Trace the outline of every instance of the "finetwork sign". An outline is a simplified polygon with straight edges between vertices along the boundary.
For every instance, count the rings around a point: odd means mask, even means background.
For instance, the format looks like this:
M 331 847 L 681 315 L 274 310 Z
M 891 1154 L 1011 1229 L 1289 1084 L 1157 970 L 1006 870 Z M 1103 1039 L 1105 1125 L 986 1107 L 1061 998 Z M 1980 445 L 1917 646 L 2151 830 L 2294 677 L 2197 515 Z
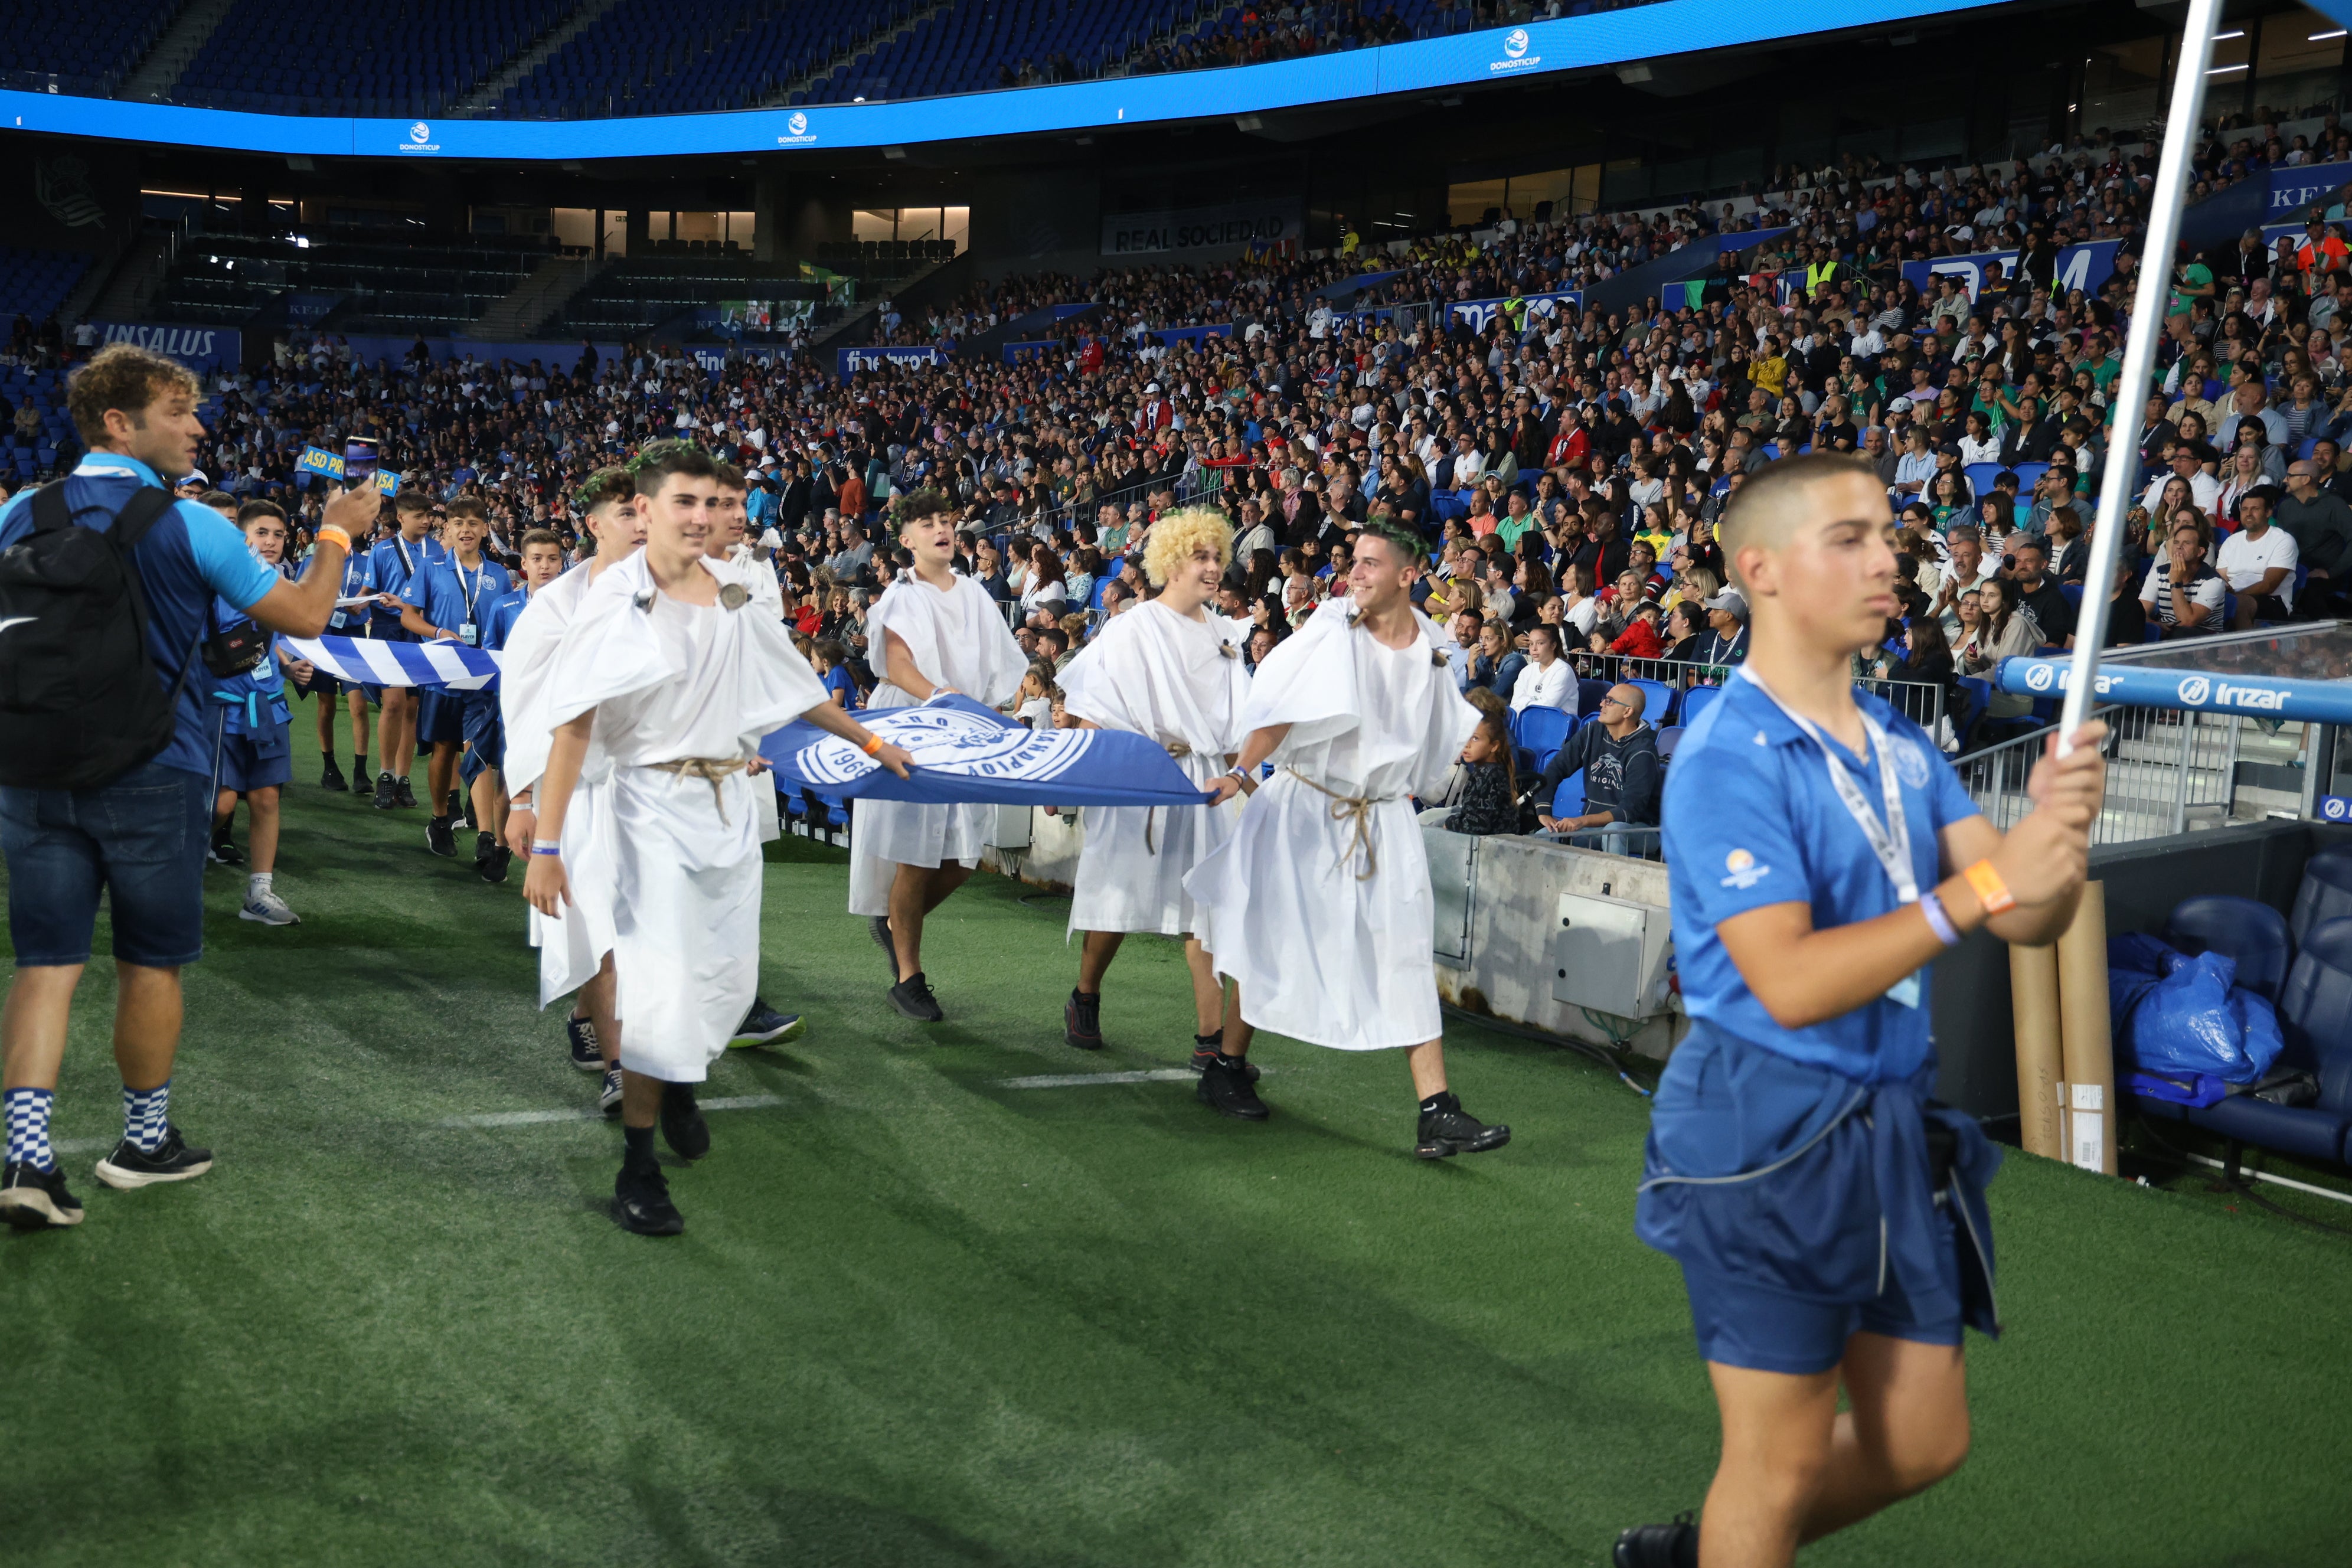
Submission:
M 792 145 L 814 143 L 817 139 L 811 127 L 811 121 L 805 112 L 794 110 L 785 121 L 786 133 L 776 138 L 777 145 Z
M 404 153 L 433 153 L 441 151 L 439 144 L 432 140 L 432 128 L 428 122 L 418 121 L 407 129 L 407 140 L 400 144 L 399 151 Z
M 1489 61 L 1490 75 L 1539 68 L 1542 56 L 1530 53 L 1530 36 L 1525 28 L 1513 28 L 1502 40 L 1502 58 Z
M 1299 205 L 1295 200 L 1168 211 L 1107 215 L 1102 219 L 1100 255 L 1108 256 L 1162 254 L 1297 239 L 1303 227 Z

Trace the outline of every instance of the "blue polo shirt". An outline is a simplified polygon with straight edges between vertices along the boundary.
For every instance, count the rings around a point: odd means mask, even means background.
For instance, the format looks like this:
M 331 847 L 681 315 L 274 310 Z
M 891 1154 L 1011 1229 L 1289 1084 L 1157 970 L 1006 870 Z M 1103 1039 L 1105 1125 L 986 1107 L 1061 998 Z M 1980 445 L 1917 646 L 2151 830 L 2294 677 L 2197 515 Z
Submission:
M 188 670 L 180 690 L 173 739 L 154 760 L 157 764 L 210 777 L 213 770 L 219 710 L 210 699 L 211 677 L 190 655 L 208 631 L 206 623 L 216 596 L 239 614 L 251 609 L 281 578 L 250 553 L 241 532 L 215 510 L 184 499 L 153 523 L 131 555 L 149 605 L 146 651 L 166 691 Z M 78 523 L 104 532 L 140 487 L 163 488 L 163 481 L 143 463 L 120 453 L 88 453 L 66 481 L 65 499 Z M 32 491 L 28 488 L 0 509 L 0 551 L 30 534 Z
M 1803 900 L 1817 930 L 1869 921 L 1899 907 L 1895 888 L 1832 786 L 1822 751 L 1753 680 L 1734 678 L 1683 738 L 1666 778 L 1663 817 L 1679 980 L 1689 1016 L 1780 1055 L 1869 1084 L 1907 1078 L 1932 1059 L 1927 975 L 1915 1007 L 1883 996 L 1837 1018 L 1792 1031 L 1777 1024 L 1748 987 L 1715 931 L 1723 921 L 1764 906 Z M 1940 881 L 1938 834 L 1944 826 L 1979 812 L 1952 768 L 1927 733 L 1879 699 L 1857 689 L 1854 700 L 1886 732 L 1908 827 L 1914 873 L 1922 890 Z M 1830 739 L 1874 813 L 1883 809 L 1882 757 L 1858 757 Z
M 338 598 L 350 598 L 373 591 L 371 554 L 356 552 L 346 556 Z M 362 635 L 373 613 L 368 608 L 356 606 L 349 610 L 336 610 L 330 615 L 328 635 L 349 637 Z
M 511 589 L 513 584 L 505 568 L 485 557 L 473 568 L 463 567 L 454 554 L 448 554 L 423 565 L 405 585 L 400 596 L 421 613 L 431 626 L 462 636 L 467 624 L 474 627 L 473 646 L 479 646 L 493 602 Z
M 405 599 L 410 582 L 426 563 L 446 558 L 446 552 L 440 542 L 427 536 L 411 542 L 395 533 L 377 542 L 368 554 L 368 587 L 374 592 Z M 378 634 L 399 628 L 400 616 L 379 608 L 373 613 Z
M 491 649 L 504 648 L 514 626 L 529 603 L 531 592 L 528 587 L 518 586 L 492 600 L 482 625 L 483 632 L 481 647 Z

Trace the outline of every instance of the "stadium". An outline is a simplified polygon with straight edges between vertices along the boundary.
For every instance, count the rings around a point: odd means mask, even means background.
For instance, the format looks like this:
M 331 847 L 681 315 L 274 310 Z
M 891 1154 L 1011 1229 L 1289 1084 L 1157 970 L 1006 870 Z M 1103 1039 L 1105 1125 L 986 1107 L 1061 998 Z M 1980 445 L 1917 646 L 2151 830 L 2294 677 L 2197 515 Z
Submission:
M 1848 0 L 1780 8 L 1697 0 L 412 0 L 326 17 L 286 0 L 0 1 L 0 840 L 9 892 L 0 1413 L 19 1435 L 0 1563 L 1615 1564 L 2321 1568 L 2344 1562 L 2352 1249 L 2352 3 Z

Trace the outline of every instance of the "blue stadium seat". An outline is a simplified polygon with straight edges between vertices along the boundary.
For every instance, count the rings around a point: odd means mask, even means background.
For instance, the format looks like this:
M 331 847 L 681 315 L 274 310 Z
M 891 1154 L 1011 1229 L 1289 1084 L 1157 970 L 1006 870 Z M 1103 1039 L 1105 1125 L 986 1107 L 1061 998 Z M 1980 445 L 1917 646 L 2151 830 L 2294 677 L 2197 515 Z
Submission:
M 1664 728 L 1673 718 L 1675 690 L 1663 682 L 1646 678 L 1633 678 L 1621 682 L 1644 692 L 1644 707 L 1643 718 L 1655 728 Z
M 2324 921 L 2352 915 L 2352 845 L 2334 845 L 2316 851 L 2307 860 L 2289 921 L 2293 938 L 2298 949 L 2306 942 L 2312 930 Z
M 1721 687 L 1703 686 L 1691 688 L 1683 692 L 1681 721 L 1685 729 L 1696 723 L 1699 718 L 1722 694 Z
M 1555 793 L 1550 815 L 1557 818 L 1582 815 L 1584 800 L 1584 772 L 1580 769 L 1563 779 Z
M 2179 951 L 2194 954 L 2210 951 L 2225 954 L 2237 964 L 2237 983 L 2277 1004 L 2292 957 L 2292 941 L 2286 918 L 2272 907 L 2250 899 L 2225 895 L 2204 895 L 2183 900 L 2170 913 L 2163 934 L 2166 941 Z
M 1656 737 L 1657 749 L 1662 761 L 1669 761 L 1677 749 L 1685 732 L 1685 726 L 1674 725 L 1659 729 Z

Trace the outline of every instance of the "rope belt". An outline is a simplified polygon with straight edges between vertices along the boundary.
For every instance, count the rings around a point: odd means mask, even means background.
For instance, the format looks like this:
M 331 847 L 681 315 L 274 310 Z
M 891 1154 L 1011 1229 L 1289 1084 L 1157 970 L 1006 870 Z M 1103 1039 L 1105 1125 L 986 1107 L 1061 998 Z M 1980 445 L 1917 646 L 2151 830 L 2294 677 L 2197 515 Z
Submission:
M 1157 806 L 1148 807 L 1145 829 L 1147 854 L 1157 856 L 1153 835 Z M 1165 752 L 1172 759 L 1181 760 L 1192 754 L 1192 750 L 1188 743 L 1181 741 L 1164 742 Z
M 730 776 L 745 771 L 749 765 L 746 759 L 687 758 L 645 764 L 650 768 L 670 773 L 677 777 L 699 779 L 709 784 L 713 790 L 714 803 L 723 824 L 729 824 L 723 800 L 723 781 Z
M 1332 801 L 1328 813 L 1334 821 L 1352 821 L 1353 837 L 1339 863 L 1342 867 L 1360 849 L 1365 858 L 1365 868 L 1355 879 L 1368 880 L 1377 874 L 1377 859 L 1370 835 L 1372 807 L 1396 797 L 1345 796 L 1308 777 L 1293 766 L 1286 766 L 1283 771 Z

